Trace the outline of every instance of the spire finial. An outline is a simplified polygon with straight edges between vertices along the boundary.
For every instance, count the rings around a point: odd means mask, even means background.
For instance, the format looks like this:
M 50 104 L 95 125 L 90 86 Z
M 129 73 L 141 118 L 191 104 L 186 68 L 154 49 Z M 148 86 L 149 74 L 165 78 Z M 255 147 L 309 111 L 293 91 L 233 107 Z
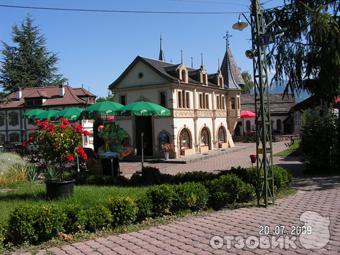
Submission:
M 203 69 L 204 65 L 203 57 L 203 53 L 201 53 L 201 69 Z
M 162 34 L 160 34 L 160 46 L 159 59 L 160 61 L 164 61 L 164 54 L 162 48 Z
M 183 50 L 181 48 L 181 64 L 183 64 Z
M 229 47 L 229 42 L 230 44 L 229 39 L 233 36 L 228 32 L 230 31 L 226 31 L 226 33 L 224 37 L 223 37 L 226 41 L 226 49 L 230 48 Z
M 220 58 L 218 58 L 218 72 L 220 72 Z
M 193 62 L 193 57 L 191 55 L 191 68 L 194 68 L 193 65 L 194 67 Z

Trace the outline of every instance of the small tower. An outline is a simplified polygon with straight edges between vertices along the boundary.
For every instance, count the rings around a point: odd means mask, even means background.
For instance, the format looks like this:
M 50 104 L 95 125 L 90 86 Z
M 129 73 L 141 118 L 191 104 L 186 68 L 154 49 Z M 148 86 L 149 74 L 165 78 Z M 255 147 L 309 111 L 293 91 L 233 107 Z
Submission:
M 240 89 L 240 85 L 242 86 L 244 83 L 243 79 L 240 73 L 239 68 L 236 63 L 235 59 L 234 59 L 229 46 L 229 39 L 231 36 L 228 31 L 227 31 L 225 36 L 223 37 L 226 41 L 226 50 L 222 63 L 221 69 L 221 73 L 222 73 L 225 85 L 225 88 L 236 89 Z
M 160 44 L 159 59 L 158 57 L 159 61 L 165 62 L 163 61 L 165 61 L 164 56 L 164 54 L 162 48 L 162 35 L 160 35 Z

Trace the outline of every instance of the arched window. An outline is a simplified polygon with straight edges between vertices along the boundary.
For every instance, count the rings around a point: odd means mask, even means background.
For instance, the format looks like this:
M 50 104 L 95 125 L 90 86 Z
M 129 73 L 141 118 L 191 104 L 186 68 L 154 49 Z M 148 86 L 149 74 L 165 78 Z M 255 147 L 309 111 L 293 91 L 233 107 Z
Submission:
M 210 149 L 210 133 L 208 129 L 209 128 L 204 127 L 201 132 L 201 145 L 204 146 L 209 146 Z
M 187 73 L 186 69 L 182 69 L 181 72 L 181 81 L 184 81 L 182 82 L 187 83 L 188 82 L 187 79 Z
M 281 119 L 277 119 L 276 123 L 277 129 L 277 131 L 281 132 L 282 128 L 282 124 Z
M 189 129 L 185 128 L 180 132 L 179 141 L 180 145 L 180 149 L 188 149 L 192 147 L 191 136 Z
M 226 141 L 226 131 L 224 127 L 222 125 L 218 130 L 218 142 L 221 143 L 225 143 Z
M 8 115 L 9 119 L 9 125 L 11 126 L 15 126 L 19 124 L 19 116 L 18 112 L 12 111 L 11 113 L 10 111 Z

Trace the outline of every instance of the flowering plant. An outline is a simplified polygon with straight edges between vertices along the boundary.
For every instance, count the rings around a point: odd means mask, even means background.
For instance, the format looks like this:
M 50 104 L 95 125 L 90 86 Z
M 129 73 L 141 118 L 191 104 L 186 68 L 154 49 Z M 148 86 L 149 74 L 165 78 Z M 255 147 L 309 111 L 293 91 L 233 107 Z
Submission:
M 165 143 L 161 145 L 162 150 L 165 152 L 169 152 L 174 150 L 174 148 L 173 144 L 167 143 Z
M 89 132 L 83 129 L 81 125 L 74 123 L 71 124 L 68 120 L 61 118 L 59 122 L 55 124 L 50 122 L 49 120 L 42 121 L 36 120 L 35 124 L 38 126 L 38 130 L 35 134 L 30 136 L 27 142 L 36 146 L 37 150 L 37 157 L 42 164 L 46 166 L 52 166 L 60 171 L 66 168 L 66 164 L 74 161 L 77 155 L 81 157 L 82 159 L 87 160 L 87 156 L 82 146 L 82 135 L 89 135 Z

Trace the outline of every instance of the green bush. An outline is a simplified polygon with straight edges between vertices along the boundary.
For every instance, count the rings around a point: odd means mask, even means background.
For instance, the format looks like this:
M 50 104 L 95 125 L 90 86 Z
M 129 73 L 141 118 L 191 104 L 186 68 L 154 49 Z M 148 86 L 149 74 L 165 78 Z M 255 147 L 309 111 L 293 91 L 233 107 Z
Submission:
M 239 195 L 237 201 L 238 202 L 248 202 L 252 200 L 256 197 L 256 191 L 254 186 L 248 183 L 242 182 L 240 189 Z
M 112 217 L 111 213 L 109 209 L 101 205 L 96 205 L 96 206 L 88 208 L 81 210 L 80 211 L 77 216 L 77 220 L 80 224 L 84 226 L 85 230 L 92 232 L 103 229 L 107 228 L 112 222 Z
M 154 217 L 156 217 L 169 214 L 171 213 L 171 209 L 173 205 L 173 202 L 176 196 L 176 192 L 175 194 L 174 189 L 172 186 L 163 184 L 163 185 L 158 186 L 150 188 L 146 193 L 146 194 L 152 205 L 152 212 Z
M 197 211 L 205 208 L 207 204 L 208 198 L 208 192 L 204 185 L 199 183 L 185 183 L 179 185 L 175 187 L 175 190 L 176 196 L 173 202 L 173 209 L 172 209 L 174 212 L 189 209 L 192 211 Z
M 273 166 L 272 168 L 274 176 L 274 186 L 275 186 L 277 191 L 280 191 L 288 187 L 292 181 L 292 175 L 285 169 L 281 167 L 277 166 Z
M 46 205 L 42 206 L 22 206 L 15 209 L 11 214 L 9 219 L 9 223 L 7 235 L 7 239 L 12 242 L 16 244 L 27 242 L 35 244 L 44 241 L 49 240 L 54 237 L 60 232 L 63 231 L 63 226 L 66 219 L 65 215 L 59 207 L 53 206 Z
M 64 225 L 64 231 L 67 233 L 73 233 L 85 230 L 86 220 L 82 213 L 83 208 L 79 205 L 71 204 L 73 205 L 67 205 L 63 207 L 64 214 L 66 215 L 66 219 Z
M 234 174 L 230 174 L 219 177 L 221 178 L 215 179 L 205 183 L 209 193 L 209 204 L 213 209 L 217 210 L 229 204 L 235 203 L 239 198 L 243 182 L 239 177 Z
M 127 197 L 122 198 L 120 197 L 114 197 L 109 200 L 108 207 L 112 215 L 112 226 L 127 225 L 133 223 L 136 219 L 138 211 L 138 208 L 135 202 L 131 198 Z
M 174 183 L 178 183 L 193 182 L 201 182 L 220 177 L 217 174 L 209 172 L 197 171 L 198 172 L 193 172 L 179 173 L 174 176 L 173 181 Z
M 136 203 L 138 208 L 137 221 L 142 221 L 149 217 L 152 217 L 152 204 L 148 196 L 143 196 L 136 200 Z

